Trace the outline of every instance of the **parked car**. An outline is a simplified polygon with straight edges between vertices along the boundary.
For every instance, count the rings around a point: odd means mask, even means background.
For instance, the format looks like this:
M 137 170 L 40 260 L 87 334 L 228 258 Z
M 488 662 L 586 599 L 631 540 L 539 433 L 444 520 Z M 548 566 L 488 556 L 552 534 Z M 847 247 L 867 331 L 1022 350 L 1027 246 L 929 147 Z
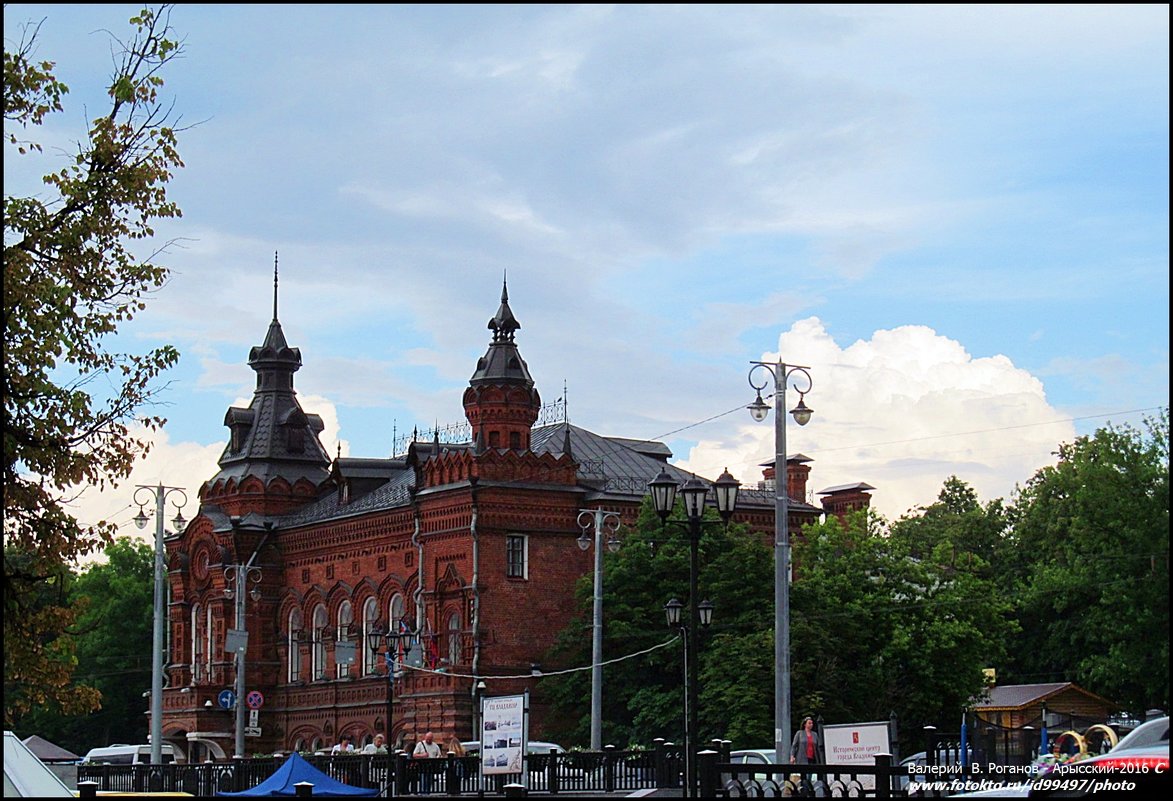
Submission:
M 1090 794 L 1095 781 L 1126 781 L 1136 784 L 1138 788 L 1127 794 L 1145 794 L 1146 786 L 1167 789 L 1170 766 L 1169 717 L 1165 716 L 1142 724 L 1120 740 L 1108 753 L 1057 766 L 1053 771 L 1030 781 L 1001 788 L 961 794 L 955 797 L 1079 797 Z
M 552 750 L 559 754 L 566 753 L 565 749 L 561 746 L 555 743 L 540 741 L 529 741 L 527 745 L 527 753 L 532 754 L 549 754 Z M 472 755 L 479 754 L 481 747 L 480 741 L 466 741 L 461 743 L 467 755 Z
M 730 752 L 729 762 L 733 764 L 758 765 L 771 765 L 776 764 L 776 749 L 743 749 Z M 780 782 L 784 777 L 780 774 L 755 773 L 748 776 L 740 773 L 740 777 L 744 780 L 748 778 L 760 782 L 770 779 Z M 721 778 L 722 784 L 732 778 L 732 774 L 724 774 Z
M 1090 794 L 1091 785 L 1080 780 L 1090 779 L 1092 785 L 1096 781 L 1127 781 L 1137 786 L 1132 792 L 1146 793 L 1145 788 L 1167 788 L 1170 766 L 1169 717 L 1165 716 L 1143 723 L 1123 738 L 1108 753 L 1057 766 L 1052 772 L 1034 781 L 1030 788 L 1029 797 L 1078 797 Z
M 94 748 L 89 751 L 79 764 L 103 764 L 126 765 L 151 764 L 151 746 L 147 744 L 134 745 L 124 744 L 116 744 L 111 746 Z M 161 757 L 164 764 L 175 762 L 174 746 L 165 742 L 161 747 Z

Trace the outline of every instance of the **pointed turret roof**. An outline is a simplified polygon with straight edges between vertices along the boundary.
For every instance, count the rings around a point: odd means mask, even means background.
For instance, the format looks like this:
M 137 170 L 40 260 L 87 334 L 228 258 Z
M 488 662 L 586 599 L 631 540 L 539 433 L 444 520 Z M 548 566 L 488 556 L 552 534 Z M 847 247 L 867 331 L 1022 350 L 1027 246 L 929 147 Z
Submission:
M 503 278 L 503 287 L 500 306 L 495 316 L 489 320 L 487 327 L 493 331 L 493 339 L 485 356 L 478 360 L 476 370 L 470 380 L 472 386 L 491 384 L 501 385 L 508 384 L 516 384 L 531 388 L 535 385 L 525 362 L 521 357 L 514 340 L 514 334 L 521 326 L 509 306 L 507 284 Z
M 211 483 L 222 479 L 255 476 L 265 481 L 280 476 L 292 483 L 304 478 L 317 485 L 329 475 L 330 460 L 318 438 L 325 426 L 318 415 L 305 413 L 298 403 L 293 386 L 293 375 L 301 366 L 300 350 L 288 345 L 277 317 L 278 271 L 275 253 L 274 270 L 273 317 L 263 343 L 251 349 L 248 363 L 257 374 L 256 391 L 248 408 L 230 407 L 225 415 L 225 424 L 231 431 L 230 440 L 219 461 L 220 471 Z

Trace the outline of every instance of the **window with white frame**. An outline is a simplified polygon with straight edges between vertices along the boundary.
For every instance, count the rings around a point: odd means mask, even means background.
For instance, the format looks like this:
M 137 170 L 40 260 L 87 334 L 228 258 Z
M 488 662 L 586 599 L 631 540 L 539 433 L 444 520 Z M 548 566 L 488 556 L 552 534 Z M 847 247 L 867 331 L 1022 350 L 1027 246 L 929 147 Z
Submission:
M 204 640 L 205 644 L 204 656 L 205 660 L 205 672 L 210 681 L 212 678 L 212 671 L 215 652 L 213 647 L 214 631 L 213 607 L 209 604 L 205 613 L 205 636 Z
M 299 681 L 301 670 L 301 658 L 299 637 L 303 626 L 303 617 L 300 609 L 294 609 L 289 614 L 287 634 L 287 645 L 288 661 L 287 680 L 291 683 Z
M 314 610 L 312 617 L 312 650 L 311 667 L 313 680 L 320 680 L 325 678 L 326 655 L 326 646 L 327 612 L 324 605 L 320 604 Z
M 193 684 L 199 682 L 202 677 L 203 661 L 203 631 L 201 609 L 198 604 L 193 604 L 191 612 L 191 651 L 192 655 L 191 670 L 191 679 Z
M 377 648 L 371 647 L 369 635 L 378 631 L 377 620 L 378 614 L 377 601 L 374 597 L 370 597 L 364 602 L 362 640 L 361 644 L 363 655 L 363 673 L 367 675 L 375 673 L 377 658 Z
M 337 620 L 336 642 L 352 643 L 353 609 L 350 601 L 343 601 L 339 609 Z M 336 648 L 336 678 L 342 678 L 349 677 L 353 662 L 338 662 L 339 649 Z
M 528 579 L 528 537 L 524 535 L 506 535 L 506 576 L 511 578 Z
M 461 649 L 461 617 L 459 613 L 454 613 L 449 616 L 447 625 L 448 633 L 447 653 L 450 666 L 455 666 L 461 663 L 462 654 Z

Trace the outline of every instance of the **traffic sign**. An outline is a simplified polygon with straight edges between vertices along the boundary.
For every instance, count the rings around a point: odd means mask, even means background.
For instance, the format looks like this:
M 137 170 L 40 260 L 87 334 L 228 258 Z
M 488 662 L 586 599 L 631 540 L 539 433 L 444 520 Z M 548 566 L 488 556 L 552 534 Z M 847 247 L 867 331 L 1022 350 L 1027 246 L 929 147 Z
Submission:
M 235 693 L 229 689 L 224 689 L 219 693 L 218 700 L 221 707 L 225 709 L 230 709 L 234 706 L 236 699 Z
M 258 709 L 263 705 L 264 701 L 263 694 L 259 691 L 254 690 L 249 692 L 246 697 L 246 704 L 251 709 Z
M 243 734 L 247 737 L 257 737 L 261 736 L 261 727 L 246 727 Z
M 255 709 L 250 709 L 248 713 L 248 727 L 254 727 L 258 726 L 259 710 Z

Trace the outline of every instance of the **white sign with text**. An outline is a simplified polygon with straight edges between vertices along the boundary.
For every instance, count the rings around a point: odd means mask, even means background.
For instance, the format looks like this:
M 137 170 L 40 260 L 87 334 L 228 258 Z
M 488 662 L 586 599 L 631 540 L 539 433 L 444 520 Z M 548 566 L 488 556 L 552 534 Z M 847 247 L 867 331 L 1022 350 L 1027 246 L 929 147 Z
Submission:
M 523 757 L 526 751 L 526 695 L 486 697 L 482 702 L 481 752 L 482 774 L 521 774 L 523 770 Z
M 891 753 L 888 721 L 824 725 L 823 732 L 825 757 L 828 764 L 854 764 L 871 766 L 875 764 L 875 755 L 882 753 Z M 858 779 L 865 790 L 875 790 L 875 776 L 862 776 Z M 839 777 L 847 781 L 846 776 Z

